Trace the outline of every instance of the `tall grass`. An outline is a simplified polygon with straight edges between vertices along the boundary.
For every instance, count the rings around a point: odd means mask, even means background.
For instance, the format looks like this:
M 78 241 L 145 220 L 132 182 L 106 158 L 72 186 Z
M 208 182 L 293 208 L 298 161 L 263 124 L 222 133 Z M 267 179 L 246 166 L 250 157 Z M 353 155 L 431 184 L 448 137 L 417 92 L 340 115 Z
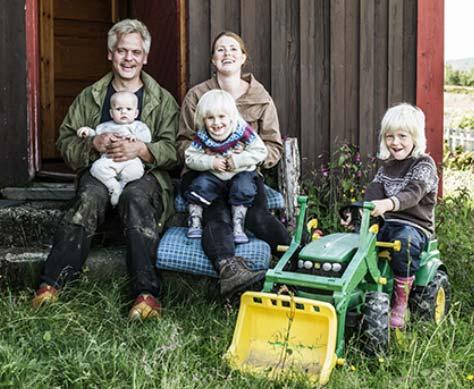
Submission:
M 127 283 L 122 278 L 100 283 L 90 281 L 86 277 L 65 289 L 58 304 L 36 311 L 30 307 L 31 290 L 3 291 L 0 303 L 0 387 L 15 388 L 260 388 L 303 388 L 312 386 L 302 378 L 298 381 L 269 382 L 265 379 L 243 375 L 229 370 L 221 358 L 230 343 L 236 319 L 237 307 L 227 306 L 212 296 L 215 284 L 209 280 L 166 275 L 162 294 L 163 316 L 160 320 L 141 323 L 129 323 L 126 318 L 130 302 L 127 297 Z M 453 305 L 450 313 L 440 326 L 424 323 L 413 323 L 406 333 L 392 336 L 390 353 L 383 359 L 370 359 L 363 356 L 354 339 L 349 343 L 346 356 L 347 364 L 333 372 L 328 388 L 472 388 L 474 383 L 470 378 L 474 371 L 474 319 L 473 314 L 474 256 L 473 247 L 474 225 L 472 200 L 462 195 L 449 198 L 438 206 L 437 227 L 443 259 L 448 267 L 453 294 Z

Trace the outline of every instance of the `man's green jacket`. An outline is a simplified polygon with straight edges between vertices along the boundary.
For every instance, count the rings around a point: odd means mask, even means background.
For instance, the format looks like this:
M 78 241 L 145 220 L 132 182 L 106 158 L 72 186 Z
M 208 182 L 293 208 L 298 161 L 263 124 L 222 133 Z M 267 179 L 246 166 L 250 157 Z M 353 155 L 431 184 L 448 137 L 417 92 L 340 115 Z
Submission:
M 173 187 L 167 170 L 175 168 L 177 163 L 176 142 L 176 136 L 179 112 L 178 106 L 171 94 L 164 89 L 150 76 L 143 71 L 140 76 L 144 84 L 143 106 L 140 119 L 150 128 L 152 135 L 152 141 L 147 146 L 155 161 L 146 165 L 146 169 L 150 169 L 152 174 L 156 177 L 162 189 L 163 214 L 157 228 L 161 231 L 166 221 L 174 211 L 173 202 Z M 66 162 L 74 171 L 79 172 L 89 167 L 100 155 L 94 148 L 92 144 L 92 138 L 78 138 L 76 131 L 81 127 L 86 126 L 95 129 L 100 122 L 102 110 L 108 86 L 112 80 L 113 74 L 109 73 L 94 84 L 86 88 L 76 97 L 60 127 L 58 140 L 56 144 Z

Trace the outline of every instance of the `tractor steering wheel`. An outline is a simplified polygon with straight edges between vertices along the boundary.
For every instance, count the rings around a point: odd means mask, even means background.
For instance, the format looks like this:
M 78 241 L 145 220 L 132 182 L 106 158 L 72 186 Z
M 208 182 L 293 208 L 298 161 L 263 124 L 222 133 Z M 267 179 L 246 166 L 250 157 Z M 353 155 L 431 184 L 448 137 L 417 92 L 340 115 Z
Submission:
M 341 220 L 348 221 L 348 226 L 352 226 L 357 233 L 360 229 L 362 215 L 361 210 L 364 209 L 364 202 L 359 201 L 353 203 L 342 206 L 339 210 L 339 214 L 341 218 Z M 374 224 L 378 224 L 380 229 L 385 222 L 384 218 L 380 216 L 374 217 L 371 216 L 370 225 Z

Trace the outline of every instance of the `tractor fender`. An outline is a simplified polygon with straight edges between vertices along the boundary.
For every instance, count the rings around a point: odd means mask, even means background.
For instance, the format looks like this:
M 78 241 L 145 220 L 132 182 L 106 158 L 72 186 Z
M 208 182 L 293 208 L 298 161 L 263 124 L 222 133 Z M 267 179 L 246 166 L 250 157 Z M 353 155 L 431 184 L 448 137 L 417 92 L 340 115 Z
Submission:
M 440 259 L 434 258 L 428 262 L 423 266 L 416 272 L 416 276 L 414 284 L 416 286 L 427 286 L 434 277 L 437 271 L 440 270 L 447 272 L 447 270 L 445 266 Z

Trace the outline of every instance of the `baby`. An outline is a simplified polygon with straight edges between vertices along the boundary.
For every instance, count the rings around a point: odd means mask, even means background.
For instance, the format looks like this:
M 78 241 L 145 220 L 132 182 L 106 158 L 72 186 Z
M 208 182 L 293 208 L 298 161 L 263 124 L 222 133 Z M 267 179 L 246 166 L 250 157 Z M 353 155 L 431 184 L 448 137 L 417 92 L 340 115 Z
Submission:
M 82 127 L 77 130 L 77 135 L 83 138 L 88 136 L 90 137 L 107 133 L 111 133 L 120 138 L 125 138 L 132 142 L 137 140 L 147 143 L 151 142 L 151 132 L 146 124 L 136 119 L 139 113 L 137 96 L 130 92 L 123 91 L 114 93 L 111 97 L 110 104 L 111 105 L 110 114 L 113 120 L 102 123 L 98 125 L 95 131 L 88 127 Z M 138 157 L 122 162 L 115 162 L 104 153 L 101 157 L 93 163 L 90 170 L 91 175 L 103 183 L 108 189 L 111 196 L 110 199 L 112 206 L 116 206 L 123 189 L 127 183 L 142 177 L 144 173 L 144 167 L 142 161 Z
M 245 218 L 248 207 L 252 206 L 257 190 L 255 180 L 257 173 L 257 165 L 265 160 L 268 152 L 262 140 L 257 134 L 241 117 L 238 111 L 233 97 L 224 90 L 210 90 L 202 96 L 197 105 L 194 120 L 196 132 L 194 140 L 185 152 L 185 162 L 188 168 L 202 172 L 193 181 L 185 193 L 185 197 L 189 204 L 189 221 L 188 238 L 202 238 L 202 227 L 201 223 L 203 207 L 207 207 L 220 198 L 224 198 L 231 207 L 233 226 L 234 243 L 245 243 L 249 241 L 244 231 Z

